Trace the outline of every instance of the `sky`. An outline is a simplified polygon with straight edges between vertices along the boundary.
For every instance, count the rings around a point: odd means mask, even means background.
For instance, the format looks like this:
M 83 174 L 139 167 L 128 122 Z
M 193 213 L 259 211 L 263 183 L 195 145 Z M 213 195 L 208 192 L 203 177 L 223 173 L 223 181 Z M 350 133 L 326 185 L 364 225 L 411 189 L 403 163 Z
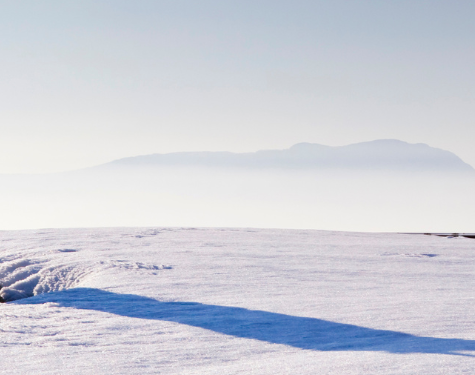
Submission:
M 453 152 L 475 167 L 475 71 L 472 66 L 475 59 L 475 3 L 471 1 L 407 0 L 258 1 L 112 0 L 0 0 L 0 173 L 48 173 L 93 166 L 126 156 L 183 151 L 222 151 L 247 152 L 262 149 L 283 149 L 301 141 L 336 146 L 371 140 L 393 138 L 413 143 L 424 143 Z

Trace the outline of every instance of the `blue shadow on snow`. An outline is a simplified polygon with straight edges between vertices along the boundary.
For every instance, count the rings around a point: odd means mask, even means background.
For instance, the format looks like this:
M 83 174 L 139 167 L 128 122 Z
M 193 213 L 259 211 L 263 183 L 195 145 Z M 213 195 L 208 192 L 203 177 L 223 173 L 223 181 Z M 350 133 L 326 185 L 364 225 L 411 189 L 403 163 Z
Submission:
M 76 288 L 68 290 L 41 295 L 31 298 L 16 301 L 12 303 L 25 304 L 37 304 L 54 301 L 63 307 L 99 311 L 132 318 L 168 321 L 201 328 L 236 337 L 259 340 L 270 343 L 287 345 L 297 348 L 321 351 L 382 351 L 394 353 L 428 353 L 473 356 L 462 351 L 475 351 L 475 340 L 423 337 L 395 331 L 374 329 L 313 318 L 301 317 L 248 309 L 190 302 L 161 302 L 154 299 L 132 294 L 118 294 L 98 289 L 88 288 Z

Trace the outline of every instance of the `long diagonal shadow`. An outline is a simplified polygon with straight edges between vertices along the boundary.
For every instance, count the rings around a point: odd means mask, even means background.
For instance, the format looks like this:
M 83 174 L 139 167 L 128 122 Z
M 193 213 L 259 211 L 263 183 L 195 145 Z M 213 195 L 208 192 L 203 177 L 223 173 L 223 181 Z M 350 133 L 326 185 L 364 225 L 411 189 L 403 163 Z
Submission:
M 126 317 L 167 321 L 175 322 L 205 329 L 237 337 L 252 339 L 278 344 L 283 344 L 298 348 L 321 351 L 382 351 L 394 353 L 432 353 L 471 356 L 475 355 L 462 352 L 475 351 L 475 340 L 422 337 L 395 331 L 374 329 L 313 318 L 301 317 L 248 309 L 190 302 L 161 302 L 154 299 L 132 294 L 119 294 L 91 288 L 77 288 L 58 292 L 46 294 L 13 302 L 24 304 L 36 304 L 48 302 L 55 302 L 64 307 L 101 311 Z

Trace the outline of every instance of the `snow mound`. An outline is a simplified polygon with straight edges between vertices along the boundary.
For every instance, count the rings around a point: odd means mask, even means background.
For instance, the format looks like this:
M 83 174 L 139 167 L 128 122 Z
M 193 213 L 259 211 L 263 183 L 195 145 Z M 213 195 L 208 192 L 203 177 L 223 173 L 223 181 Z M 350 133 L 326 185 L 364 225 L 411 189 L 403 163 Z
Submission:
M 26 259 L 21 259 L 3 263 L 0 269 L 0 277 L 2 288 L 0 291 L 0 298 L 5 302 L 34 296 L 39 294 L 62 290 L 77 286 L 88 272 L 88 270 L 81 267 L 67 266 L 62 266 L 44 267 L 44 262 L 33 261 Z
M 81 286 L 81 284 L 87 276 L 99 273 L 112 268 L 120 268 L 124 270 L 144 270 L 155 271 L 165 269 L 170 269 L 173 267 L 166 265 L 159 265 L 147 264 L 139 262 L 131 262 L 124 260 L 117 260 L 94 262 L 83 262 L 74 264 L 62 264 L 51 266 L 48 265 L 49 261 L 43 260 L 19 259 L 3 262 L 0 267 L 0 302 L 7 302 L 35 296 L 41 294 L 60 291 Z M 58 251 L 67 253 L 76 251 L 70 249 L 63 249 Z

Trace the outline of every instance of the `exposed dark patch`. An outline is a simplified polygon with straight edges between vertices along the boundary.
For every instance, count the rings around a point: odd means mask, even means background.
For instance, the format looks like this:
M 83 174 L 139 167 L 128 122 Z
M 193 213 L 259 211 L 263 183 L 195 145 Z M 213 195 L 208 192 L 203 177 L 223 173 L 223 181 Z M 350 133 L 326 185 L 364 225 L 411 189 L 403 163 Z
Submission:
M 429 253 L 382 253 L 381 256 L 393 256 L 412 257 L 420 258 L 427 257 L 431 258 L 434 257 L 439 256 L 439 254 Z
M 79 250 L 73 249 L 59 249 L 56 251 L 60 252 L 69 253 L 76 252 Z
M 204 243 L 200 246 L 203 247 L 214 247 L 218 248 L 221 247 L 225 247 L 225 245 L 224 244 L 212 243 Z
M 156 270 L 173 269 L 173 265 L 158 265 L 148 264 L 140 262 L 132 262 L 124 260 L 115 260 L 111 261 L 100 261 L 100 264 L 105 264 L 114 267 L 118 267 L 126 269 L 145 270 Z
M 142 232 L 139 234 L 134 235 L 133 237 L 138 238 L 142 238 L 151 236 L 155 236 L 161 233 L 160 232 L 159 230 L 148 230 L 144 232 Z
M 412 234 L 434 236 L 448 238 L 455 238 L 462 237 L 466 238 L 475 239 L 475 233 L 402 233 L 405 234 Z

